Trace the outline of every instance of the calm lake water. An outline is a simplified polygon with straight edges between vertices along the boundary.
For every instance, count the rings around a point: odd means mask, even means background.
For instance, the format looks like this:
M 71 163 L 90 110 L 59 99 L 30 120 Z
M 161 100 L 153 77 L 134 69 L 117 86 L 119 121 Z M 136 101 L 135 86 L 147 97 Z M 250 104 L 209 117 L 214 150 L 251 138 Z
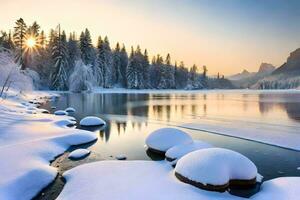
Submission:
M 230 121 L 231 123 L 250 122 L 255 126 L 259 127 L 265 124 L 281 127 L 291 127 L 291 129 L 300 127 L 300 93 L 283 93 L 273 92 L 269 93 L 232 91 L 225 91 L 221 92 L 194 93 L 190 94 L 185 93 L 167 94 L 97 94 L 93 93 L 89 94 L 60 94 L 62 96 L 48 106 L 55 106 L 59 109 L 64 109 L 68 107 L 73 107 L 77 110 L 73 115 L 78 121 L 84 117 L 89 115 L 101 117 L 108 123 L 104 130 L 92 130 L 97 133 L 99 138 L 97 142 L 88 148 L 92 151 L 90 156 L 79 162 L 73 162 L 69 161 L 69 165 L 76 165 L 97 160 L 110 159 L 114 159 L 118 155 L 125 155 L 128 160 L 144 160 L 159 159 L 151 154 L 147 154 L 144 145 L 144 141 L 148 134 L 157 129 L 168 126 L 174 127 L 179 126 L 184 123 L 196 123 L 202 120 L 221 121 L 226 123 Z M 252 160 L 257 166 L 260 174 L 264 175 L 264 180 L 282 176 L 300 176 L 300 170 L 296 169 L 300 166 L 300 152 L 295 151 L 241 139 L 219 135 L 202 131 L 182 129 L 187 132 L 195 139 L 199 139 L 212 144 L 216 146 L 231 149 L 240 152 Z

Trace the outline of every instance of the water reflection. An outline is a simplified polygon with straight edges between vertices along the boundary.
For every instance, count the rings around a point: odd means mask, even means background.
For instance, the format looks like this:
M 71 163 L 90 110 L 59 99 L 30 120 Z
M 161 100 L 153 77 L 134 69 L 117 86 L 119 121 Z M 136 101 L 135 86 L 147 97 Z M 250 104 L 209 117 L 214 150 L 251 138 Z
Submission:
M 232 92 L 221 94 L 217 93 L 181 94 L 64 94 L 51 106 L 55 106 L 59 109 L 64 109 L 68 107 L 74 107 L 77 111 L 73 114 L 78 121 L 84 117 L 89 115 L 93 115 L 101 117 L 107 122 L 107 126 L 103 129 L 100 128 L 92 130 L 98 135 L 98 140 L 94 145 L 90 147 L 93 153 L 88 157 L 88 160 L 112 159 L 118 155 L 126 155 L 129 160 L 158 160 L 163 158 L 156 155 L 149 154 L 144 147 L 144 141 L 148 134 L 156 129 L 170 125 L 179 125 L 183 123 L 204 121 L 214 123 L 216 122 L 225 124 L 230 123 L 236 124 L 241 123 L 245 125 L 250 124 L 256 127 L 261 127 L 262 124 L 267 124 L 278 129 L 283 126 L 290 127 L 299 127 L 300 119 L 300 94 L 245 94 Z M 268 179 L 281 176 L 300 176 L 300 171 L 296 168 L 300 166 L 299 153 L 292 151 L 249 141 L 217 135 L 207 133 L 188 129 L 185 129 L 193 138 L 202 140 L 210 143 L 218 147 L 228 148 L 239 152 L 245 155 L 255 162 L 260 172 Z
M 111 127 L 110 121 L 115 120 L 122 121 L 122 124 L 118 124 L 118 134 L 122 128 L 125 132 L 128 122 L 133 126 L 142 127 L 141 122 L 156 121 L 171 123 L 184 123 L 195 120 L 207 119 L 214 120 L 236 120 L 259 121 L 284 124 L 299 123 L 300 117 L 300 93 L 289 94 L 285 93 L 265 94 L 252 94 L 230 93 L 221 94 L 217 93 L 212 93 L 204 94 L 200 93 L 198 94 L 65 94 L 54 103 L 58 109 L 64 109 L 69 106 L 73 107 L 78 111 L 73 115 L 79 120 L 88 115 L 94 115 L 102 117 L 107 119 L 110 127 Z

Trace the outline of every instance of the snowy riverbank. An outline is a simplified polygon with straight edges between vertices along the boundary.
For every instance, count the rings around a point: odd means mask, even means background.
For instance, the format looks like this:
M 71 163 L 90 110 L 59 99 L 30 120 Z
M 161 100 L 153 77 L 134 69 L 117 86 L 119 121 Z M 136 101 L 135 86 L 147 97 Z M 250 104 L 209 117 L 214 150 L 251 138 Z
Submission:
M 49 166 L 50 161 L 62 153 L 72 145 L 76 145 L 93 141 L 97 139 L 96 135 L 90 132 L 66 127 L 64 123 L 59 123 L 71 117 L 65 116 L 56 116 L 49 114 L 42 114 L 43 110 L 37 108 L 37 104 L 41 103 L 54 96 L 47 93 L 37 92 L 22 94 L 14 92 L 10 92 L 5 100 L 0 99 L 0 155 L 1 163 L 0 178 L 0 199 L 12 200 L 17 199 L 30 199 L 50 183 L 53 181 L 57 174 L 56 168 Z

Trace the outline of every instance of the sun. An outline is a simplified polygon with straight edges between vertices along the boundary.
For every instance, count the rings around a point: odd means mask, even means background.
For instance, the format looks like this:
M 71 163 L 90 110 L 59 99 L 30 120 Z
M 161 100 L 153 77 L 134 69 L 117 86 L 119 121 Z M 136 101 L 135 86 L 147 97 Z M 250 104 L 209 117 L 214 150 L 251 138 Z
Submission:
M 28 38 L 26 41 L 26 45 L 30 48 L 32 48 L 36 46 L 36 39 L 32 37 Z

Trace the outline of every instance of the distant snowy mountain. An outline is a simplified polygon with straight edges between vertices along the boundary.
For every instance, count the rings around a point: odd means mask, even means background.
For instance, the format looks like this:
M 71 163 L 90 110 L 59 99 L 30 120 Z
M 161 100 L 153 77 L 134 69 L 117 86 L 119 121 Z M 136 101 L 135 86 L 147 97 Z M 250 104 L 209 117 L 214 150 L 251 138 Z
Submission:
M 285 63 L 270 74 L 270 75 L 259 80 L 252 87 L 252 88 L 259 89 L 285 89 L 300 88 L 300 48 L 292 52 Z
M 299 76 L 300 74 L 300 48 L 296 49 L 298 50 L 293 51 L 287 59 L 287 62 L 285 63 L 277 69 L 271 74 L 275 75 L 280 75 L 278 74 L 284 75 L 295 76 Z
M 234 81 L 243 79 L 248 78 L 254 75 L 255 74 L 256 74 L 255 72 L 251 72 L 251 73 L 248 71 L 244 69 L 242 72 L 228 77 L 229 80 L 233 80 Z
M 261 74 L 270 74 L 274 71 L 276 70 L 276 66 L 275 68 L 272 64 L 266 63 L 262 63 L 260 66 L 259 71 L 256 73 Z
M 266 63 L 262 63 L 260 66 L 258 71 L 256 72 L 249 72 L 246 70 L 245 70 L 241 73 L 233 75 L 227 78 L 233 83 L 233 85 L 239 88 L 249 88 L 259 80 L 269 75 L 276 69 L 272 64 Z

